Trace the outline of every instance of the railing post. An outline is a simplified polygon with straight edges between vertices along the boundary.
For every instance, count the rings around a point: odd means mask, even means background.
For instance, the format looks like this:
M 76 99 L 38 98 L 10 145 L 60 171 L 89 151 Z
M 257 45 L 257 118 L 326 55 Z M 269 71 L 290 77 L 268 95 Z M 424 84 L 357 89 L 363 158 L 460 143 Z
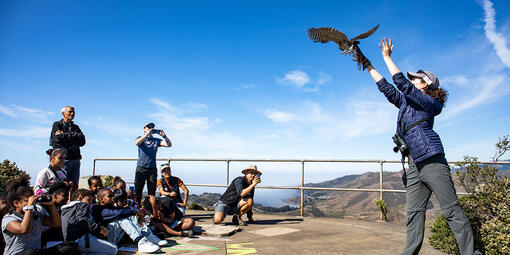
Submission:
M 95 176 L 96 166 L 96 160 L 94 157 L 93 164 L 93 176 Z
M 303 159 L 301 162 L 302 167 L 301 172 L 301 177 L 300 194 L 300 215 L 303 216 L 304 216 L 304 181 L 304 165 L 305 161 Z
M 380 185 L 379 200 L 383 200 L 383 167 L 384 161 L 380 161 Z M 384 212 L 380 211 L 380 220 L 383 220 L 383 213 Z
M 226 181 L 226 187 L 228 187 L 230 183 L 229 182 L 229 172 L 230 160 L 226 160 L 227 166 Z

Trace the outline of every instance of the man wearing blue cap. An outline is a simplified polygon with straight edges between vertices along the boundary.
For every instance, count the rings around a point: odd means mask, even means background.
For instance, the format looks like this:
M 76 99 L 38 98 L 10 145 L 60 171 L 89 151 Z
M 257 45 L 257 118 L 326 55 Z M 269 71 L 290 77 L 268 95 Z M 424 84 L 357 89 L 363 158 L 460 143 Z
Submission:
M 159 147 L 171 147 L 172 143 L 166 135 L 163 130 L 155 130 L 155 123 L 149 122 L 144 127 L 144 135 L 136 138 L 135 143 L 138 147 L 138 158 L 135 179 L 135 189 L 136 201 L 140 206 L 143 193 L 143 189 L 145 185 L 145 181 L 147 181 L 148 195 L 155 195 L 157 179 L 157 174 L 156 155 Z M 157 134 L 164 139 L 161 139 L 153 137 L 153 134 Z

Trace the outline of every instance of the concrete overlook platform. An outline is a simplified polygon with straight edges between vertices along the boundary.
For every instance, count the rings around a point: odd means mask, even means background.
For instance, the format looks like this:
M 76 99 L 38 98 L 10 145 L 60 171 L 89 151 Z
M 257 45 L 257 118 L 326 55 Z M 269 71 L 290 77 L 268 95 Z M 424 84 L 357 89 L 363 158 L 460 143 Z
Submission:
M 212 225 L 213 212 L 207 211 L 196 211 L 188 210 L 187 215 L 194 218 L 197 222 L 197 229 L 210 231 L 194 238 L 166 238 L 173 246 L 163 248 L 161 254 L 276 254 L 280 255 L 293 254 L 382 254 L 400 254 L 403 250 L 405 242 L 405 225 L 381 222 L 372 222 L 348 219 L 318 218 L 299 217 L 273 214 L 264 214 L 254 213 L 255 223 L 240 227 L 240 230 L 229 236 L 221 236 L 213 232 L 217 231 L 226 233 L 238 227 L 231 224 L 231 215 L 226 220 L 224 224 Z M 427 242 L 430 233 L 426 233 L 426 238 L 420 253 L 426 255 L 445 254 L 432 248 Z M 134 252 L 119 252 L 119 254 L 134 254 Z

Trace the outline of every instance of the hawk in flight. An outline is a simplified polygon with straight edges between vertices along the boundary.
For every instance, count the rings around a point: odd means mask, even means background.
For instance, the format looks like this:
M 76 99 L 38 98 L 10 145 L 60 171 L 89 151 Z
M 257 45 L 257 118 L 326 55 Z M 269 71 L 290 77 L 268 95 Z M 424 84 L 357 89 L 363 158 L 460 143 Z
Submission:
M 307 34 L 310 39 L 316 42 L 326 43 L 330 41 L 333 41 L 339 45 L 339 49 L 342 50 L 342 54 L 348 54 L 352 55 L 352 53 L 356 53 L 358 49 L 357 44 L 359 44 L 359 39 L 363 39 L 371 35 L 378 29 L 379 25 L 378 25 L 366 32 L 349 40 L 345 34 L 335 29 L 330 27 L 310 28 L 307 30 Z

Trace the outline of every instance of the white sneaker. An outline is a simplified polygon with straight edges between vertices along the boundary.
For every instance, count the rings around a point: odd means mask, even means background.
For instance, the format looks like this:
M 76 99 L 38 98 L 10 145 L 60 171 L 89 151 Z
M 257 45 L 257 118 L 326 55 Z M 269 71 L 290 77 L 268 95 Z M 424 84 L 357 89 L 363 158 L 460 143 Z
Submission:
M 152 234 L 149 235 L 145 237 L 147 238 L 147 239 L 154 244 L 160 246 L 167 246 L 169 244 L 167 240 L 163 240 L 159 239 L 156 235 Z
M 145 253 L 152 253 L 156 252 L 160 250 L 160 247 L 154 244 L 148 239 L 146 237 L 142 237 L 138 242 L 138 252 Z

